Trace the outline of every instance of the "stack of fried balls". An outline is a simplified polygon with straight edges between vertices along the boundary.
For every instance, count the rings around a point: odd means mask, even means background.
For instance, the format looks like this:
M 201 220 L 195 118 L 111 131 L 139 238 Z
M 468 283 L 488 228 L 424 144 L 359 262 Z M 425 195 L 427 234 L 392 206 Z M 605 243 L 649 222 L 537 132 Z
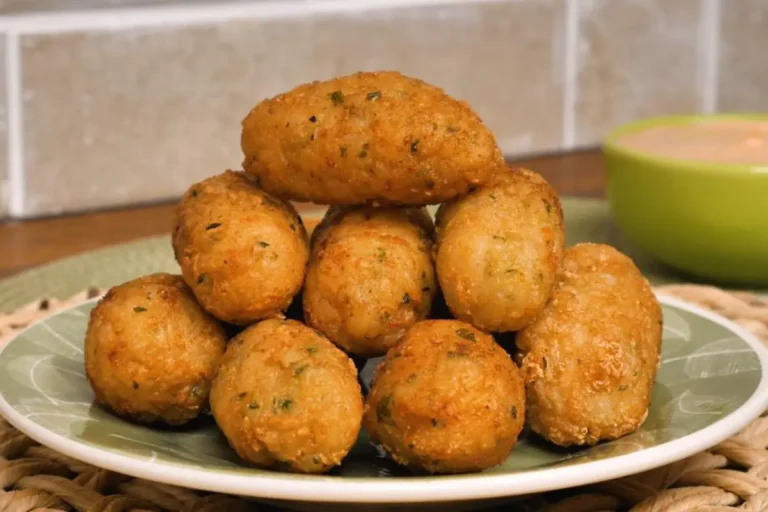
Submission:
M 111 288 L 92 311 L 85 341 L 85 366 L 97 402 L 123 417 L 142 423 L 183 425 L 209 409 L 221 431 L 243 461 L 263 468 L 321 474 L 342 463 L 363 429 L 398 463 L 418 471 L 456 473 L 479 471 L 504 462 L 512 451 L 526 422 L 537 435 L 559 446 L 590 445 L 634 432 L 645 420 L 660 359 L 662 312 L 646 280 L 628 257 L 605 245 L 581 244 L 565 249 L 562 208 L 557 194 L 541 176 L 526 169 L 507 169 L 492 133 L 466 104 L 422 81 L 394 72 L 365 72 L 301 86 L 256 105 L 242 122 L 243 171 L 227 171 L 190 186 L 176 209 L 171 243 L 182 275 L 154 274 Z M 291 201 L 331 205 L 310 237 Z M 360 361 L 383 356 L 366 397 L 357 379 Z M 503 348 L 493 336 L 514 332 L 514 347 Z M 425 205 L 441 204 L 434 222 Z

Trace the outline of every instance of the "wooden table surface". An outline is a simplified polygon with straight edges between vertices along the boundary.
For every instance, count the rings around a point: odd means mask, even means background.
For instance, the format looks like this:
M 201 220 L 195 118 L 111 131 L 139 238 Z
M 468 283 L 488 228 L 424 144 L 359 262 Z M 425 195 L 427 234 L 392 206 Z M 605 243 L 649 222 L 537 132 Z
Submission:
M 143 237 L 169 233 L 175 203 L 169 203 L 74 215 L 60 216 L 33 220 L 0 222 L 0 278 L 6 277 L 22 270 L 81 252 L 137 239 Z M 524 166 L 542 174 L 561 195 L 602 196 L 605 186 L 602 156 L 597 150 L 544 156 L 511 162 L 511 164 Z

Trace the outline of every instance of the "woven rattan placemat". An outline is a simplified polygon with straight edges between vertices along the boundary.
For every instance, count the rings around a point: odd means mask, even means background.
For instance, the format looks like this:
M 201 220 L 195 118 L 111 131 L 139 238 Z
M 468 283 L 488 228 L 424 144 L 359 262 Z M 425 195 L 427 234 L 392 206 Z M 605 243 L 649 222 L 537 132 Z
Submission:
M 507 506 L 497 507 L 492 510 L 567 512 L 629 511 L 636 512 L 684 512 L 768 511 L 768 416 L 763 415 L 739 434 L 709 450 L 673 464 L 634 476 L 564 492 L 533 496 Z M 228 496 L 197 492 L 120 475 L 82 463 L 39 445 L 0 419 L 0 512 L 25 512 L 35 510 L 72 510 L 94 512 L 109 512 L 151 510 L 196 512 L 211 511 L 270 510 L 274 508 Z M 714 311 L 734 321 L 768 343 L 768 300 L 745 292 L 731 292 L 712 287 L 695 285 L 668 285 L 657 288 L 660 292 L 678 297 Z M 9 340 L 15 332 L 32 322 L 70 304 L 82 301 L 100 292 L 92 288 L 65 300 L 42 298 L 0 317 L 0 344 Z

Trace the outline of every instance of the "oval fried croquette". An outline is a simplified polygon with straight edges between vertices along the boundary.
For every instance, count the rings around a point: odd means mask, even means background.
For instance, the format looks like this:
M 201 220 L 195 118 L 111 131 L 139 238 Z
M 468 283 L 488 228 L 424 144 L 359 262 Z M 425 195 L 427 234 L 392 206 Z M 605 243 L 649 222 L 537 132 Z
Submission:
M 218 425 L 240 457 L 254 465 L 307 473 L 321 473 L 339 464 L 356 441 L 360 429 L 363 406 L 361 390 L 357 380 L 357 372 L 353 361 L 321 334 L 294 320 L 269 319 L 249 327 L 231 340 L 213 383 L 211 393 L 211 409 Z
M 653 385 L 659 365 L 662 328 L 661 310 L 651 288 L 631 259 L 609 246 L 597 244 L 579 244 L 568 249 L 565 253 L 562 269 L 548 305 L 532 323 L 516 335 L 527 389 L 528 419 L 533 430 L 545 438 L 559 445 L 592 445 L 602 440 L 614 439 L 632 432 L 643 423 L 647 415 Z
M 473 188 L 487 184 L 495 172 L 503 166 L 503 158 L 492 134 L 466 104 L 450 97 L 441 89 L 395 72 L 362 72 L 321 82 L 308 83 L 256 105 L 243 121 L 241 144 L 244 155 L 244 169 L 256 177 L 265 190 L 285 199 L 343 205 L 373 203 L 408 205 L 437 204 L 462 195 Z
M 344 208 L 331 208 L 313 236 L 312 248 L 303 295 L 304 316 L 307 324 L 321 331 L 344 350 L 360 356 L 371 357 L 382 355 L 398 341 L 409 327 L 429 314 L 436 286 L 432 256 L 434 229 L 431 219 L 425 209 L 373 208 Z
M 111 288 L 91 312 L 85 340 L 85 367 L 88 380 L 94 392 L 96 401 L 113 410 L 116 414 L 141 422 L 161 421 L 173 425 L 181 425 L 195 418 L 206 405 L 213 373 L 225 349 L 226 336 L 222 327 L 198 305 L 181 277 L 167 274 L 154 274 Z
M 227 171 L 190 187 L 176 209 L 172 241 L 175 256 L 185 280 L 203 307 L 220 320 L 239 325 L 246 325 L 284 311 L 301 288 L 305 275 L 309 249 L 307 232 L 293 206 L 263 191 L 243 172 Z
M 505 460 L 514 446 L 522 429 L 525 415 L 525 394 L 523 381 L 518 369 L 506 352 L 494 342 L 492 337 L 466 323 L 454 320 L 432 320 L 418 323 L 408 331 L 402 341 L 388 352 L 375 374 L 365 407 L 364 424 L 374 441 L 380 443 L 397 463 L 435 473 L 457 473 L 481 470 L 498 464 Z
M 441 207 L 437 215 L 437 246 L 436 265 L 439 282 L 447 305 L 455 317 L 488 331 L 499 332 L 516 331 L 528 324 L 544 306 L 549 298 L 563 254 L 564 242 L 563 214 L 557 194 L 541 176 L 525 169 L 501 171 L 490 185 L 454 202 Z

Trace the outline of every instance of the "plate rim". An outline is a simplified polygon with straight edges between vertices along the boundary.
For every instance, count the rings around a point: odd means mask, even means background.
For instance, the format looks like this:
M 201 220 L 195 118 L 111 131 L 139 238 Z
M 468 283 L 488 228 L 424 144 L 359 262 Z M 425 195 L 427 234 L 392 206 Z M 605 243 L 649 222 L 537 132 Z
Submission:
M 708 426 L 675 440 L 652 447 L 606 459 L 559 467 L 537 469 L 515 473 L 446 475 L 438 475 L 415 478 L 342 478 L 324 475 L 303 475 L 279 472 L 249 475 L 235 475 L 203 468 L 192 468 L 172 463 L 140 461 L 132 457 L 79 442 L 52 431 L 17 412 L 0 392 L 0 410 L 10 424 L 37 442 L 73 458 L 114 472 L 161 483 L 205 491 L 257 498 L 299 502 L 384 504 L 465 501 L 519 496 L 576 487 L 633 475 L 678 461 L 710 448 L 739 432 L 768 408 L 768 348 L 755 336 L 733 322 L 716 313 L 662 293 L 656 293 L 661 304 L 696 314 L 730 330 L 748 344 L 760 361 L 761 377 L 756 389 L 739 408 Z M 99 299 L 97 297 L 60 310 L 29 325 L 0 348 L 0 356 L 21 334 L 54 316 Z

